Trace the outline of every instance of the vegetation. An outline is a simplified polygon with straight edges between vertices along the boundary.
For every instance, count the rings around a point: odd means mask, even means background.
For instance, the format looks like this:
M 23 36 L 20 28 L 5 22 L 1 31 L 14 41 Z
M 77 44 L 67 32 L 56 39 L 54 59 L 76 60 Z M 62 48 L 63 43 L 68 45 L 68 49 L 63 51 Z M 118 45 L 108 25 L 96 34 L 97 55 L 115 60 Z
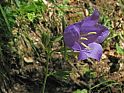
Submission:
M 123 0 L 102 0 L 104 1 L 96 0 L 1 0 L 0 3 L 0 49 L 0 92 L 3 93 L 124 93 L 124 24 L 124 8 L 124 4 Z M 102 58 L 99 62 L 93 59 L 84 60 L 78 61 L 76 54 L 72 50 L 65 46 L 63 39 L 63 33 L 65 28 L 69 25 L 79 21 L 92 14 L 95 7 L 100 11 L 100 18 L 99 22 L 108 28 L 110 32 L 110 34 L 107 38 L 102 44 L 103 50 Z

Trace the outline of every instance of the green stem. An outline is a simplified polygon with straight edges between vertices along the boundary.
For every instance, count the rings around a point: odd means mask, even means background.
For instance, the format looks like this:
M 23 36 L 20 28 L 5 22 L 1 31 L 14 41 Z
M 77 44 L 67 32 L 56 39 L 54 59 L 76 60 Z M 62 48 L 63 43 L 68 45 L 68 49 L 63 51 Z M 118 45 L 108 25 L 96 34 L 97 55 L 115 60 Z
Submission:
M 14 0 L 14 2 L 19 9 L 19 1 L 18 0 Z
M 95 88 L 101 86 L 99 85 L 105 84 L 110 82 L 114 82 L 111 84 L 115 84 L 115 82 L 110 80 L 107 81 L 103 82 L 101 82 L 101 83 L 96 85 L 92 87 L 91 86 L 91 90 Z M 110 84 L 109 83 L 109 85 L 110 85 Z
M 67 55 L 67 50 L 63 39 L 64 47 L 64 62 L 66 62 L 66 58 L 67 56 L 66 53 Z M 64 35 L 64 30 L 66 26 L 66 23 L 64 17 L 62 17 L 62 25 L 63 33 Z
M 40 93 L 45 93 L 45 89 L 46 83 L 48 76 L 48 64 L 50 59 L 50 55 L 49 57 L 50 53 L 47 53 L 47 57 L 46 68 L 45 76 L 43 85 L 42 92 Z
M 91 80 L 90 78 L 89 85 L 89 93 L 91 93 Z
M 100 92 L 107 87 L 111 87 L 113 85 L 119 85 L 119 83 L 115 83 L 117 82 L 111 84 L 107 84 L 104 88 L 103 86 L 99 91 L 98 89 L 98 93 L 102 93 Z M 109 93 L 110 93 L 110 92 L 109 91 Z M 121 91 L 121 93 L 122 93 L 122 92 Z
M 0 6 L 0 10 L 4 19 L 8 29 L 10 32 L 10 26 L 5 13 L 1 5 Z

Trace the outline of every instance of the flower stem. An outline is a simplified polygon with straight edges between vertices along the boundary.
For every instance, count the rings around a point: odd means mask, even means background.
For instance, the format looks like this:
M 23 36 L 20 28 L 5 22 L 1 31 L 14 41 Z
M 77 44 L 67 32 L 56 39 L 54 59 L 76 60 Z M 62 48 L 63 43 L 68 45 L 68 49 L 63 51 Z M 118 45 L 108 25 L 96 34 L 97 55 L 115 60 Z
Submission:
M 67 50 L 64 42 L 64 38 L 63 40 L 64 46 L 64 62 L 66 62 L 67 55 L 65 54 L 67 54 Z M 63 15 L 61 21 L 62 19 L 62 27 L 63 33 L 64 35 L 64 30 L 66 26 L 66 23 Z
M 90 78 L 89 85 L 89 93 L 91 93 L 91 80 Z
M 46 67 L 45 76 L 42 89 L 41 93 L 45 93 L 45 89 L 46 83 L 48 76 L 48 64 L 50 59 L 50 55 L 49 57 L 50 53 L 47 53 L 47 58 Z

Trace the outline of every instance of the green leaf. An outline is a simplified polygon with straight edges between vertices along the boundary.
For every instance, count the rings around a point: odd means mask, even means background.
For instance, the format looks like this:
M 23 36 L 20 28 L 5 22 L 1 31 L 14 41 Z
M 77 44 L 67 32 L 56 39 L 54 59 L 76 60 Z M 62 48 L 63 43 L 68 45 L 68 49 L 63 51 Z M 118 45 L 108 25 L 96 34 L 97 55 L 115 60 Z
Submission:
M 34 18 L 36 17 L 34 12 L 30 13 L 27 13 L 27 16 L 30 21 L 33 22 Z
M 36 11 L 36 7 L 32 4 L 28 4 L 26 5 L 22 5 L 19 10 L 22 14 L 28 12 L 35 12 Z
M 69 71 L 57 71 L 52 74 L 52 75 L 61 80 L 66 80 L 67 79 L 69 75 Z
M 87 93 L 89 92 L 85 89 L 81 90 L 78 89 L 72 93 Z
M 60 41 L 63 37 L 64 36 L 56 36 L 53 40 L 52 42 L 56 42 Z
M 124 49 L 121 48 L 118 44 L 117 42 L 116 44 L 116 50 L 118 54 L 124 54 Z
M 46 32 L 43 32 L 42 35 L 42 39 L 41 39 L 44 46 L 47 47 L 48 47 L 48 45 L 50 42 L 50 33 Z

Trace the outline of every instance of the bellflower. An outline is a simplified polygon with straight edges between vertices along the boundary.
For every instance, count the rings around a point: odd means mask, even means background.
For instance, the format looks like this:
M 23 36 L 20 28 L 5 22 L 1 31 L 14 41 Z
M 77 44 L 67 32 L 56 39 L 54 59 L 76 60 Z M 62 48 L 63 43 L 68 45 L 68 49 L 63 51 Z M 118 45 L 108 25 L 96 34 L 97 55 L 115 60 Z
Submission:
M 68 26 L 68 27 L 65 28 L 64 33 L 64 41 L 66 45 L 67 46 L 74 50 L 74 52 L 79 52 L 78 60 L 84 60 L 88 58 L 92 58 L 98 60 L 99 62 L 102 55 L 102 46 L 98 43 L 102 43 L 109 34 L 109 29 L 104 26 L 98 23 L 99 19 L 99 13 L 97 9 L 95 9 L 92 15 L 88 17 L 87 17 L 83 20 L 81 20 L 81 21 Z

